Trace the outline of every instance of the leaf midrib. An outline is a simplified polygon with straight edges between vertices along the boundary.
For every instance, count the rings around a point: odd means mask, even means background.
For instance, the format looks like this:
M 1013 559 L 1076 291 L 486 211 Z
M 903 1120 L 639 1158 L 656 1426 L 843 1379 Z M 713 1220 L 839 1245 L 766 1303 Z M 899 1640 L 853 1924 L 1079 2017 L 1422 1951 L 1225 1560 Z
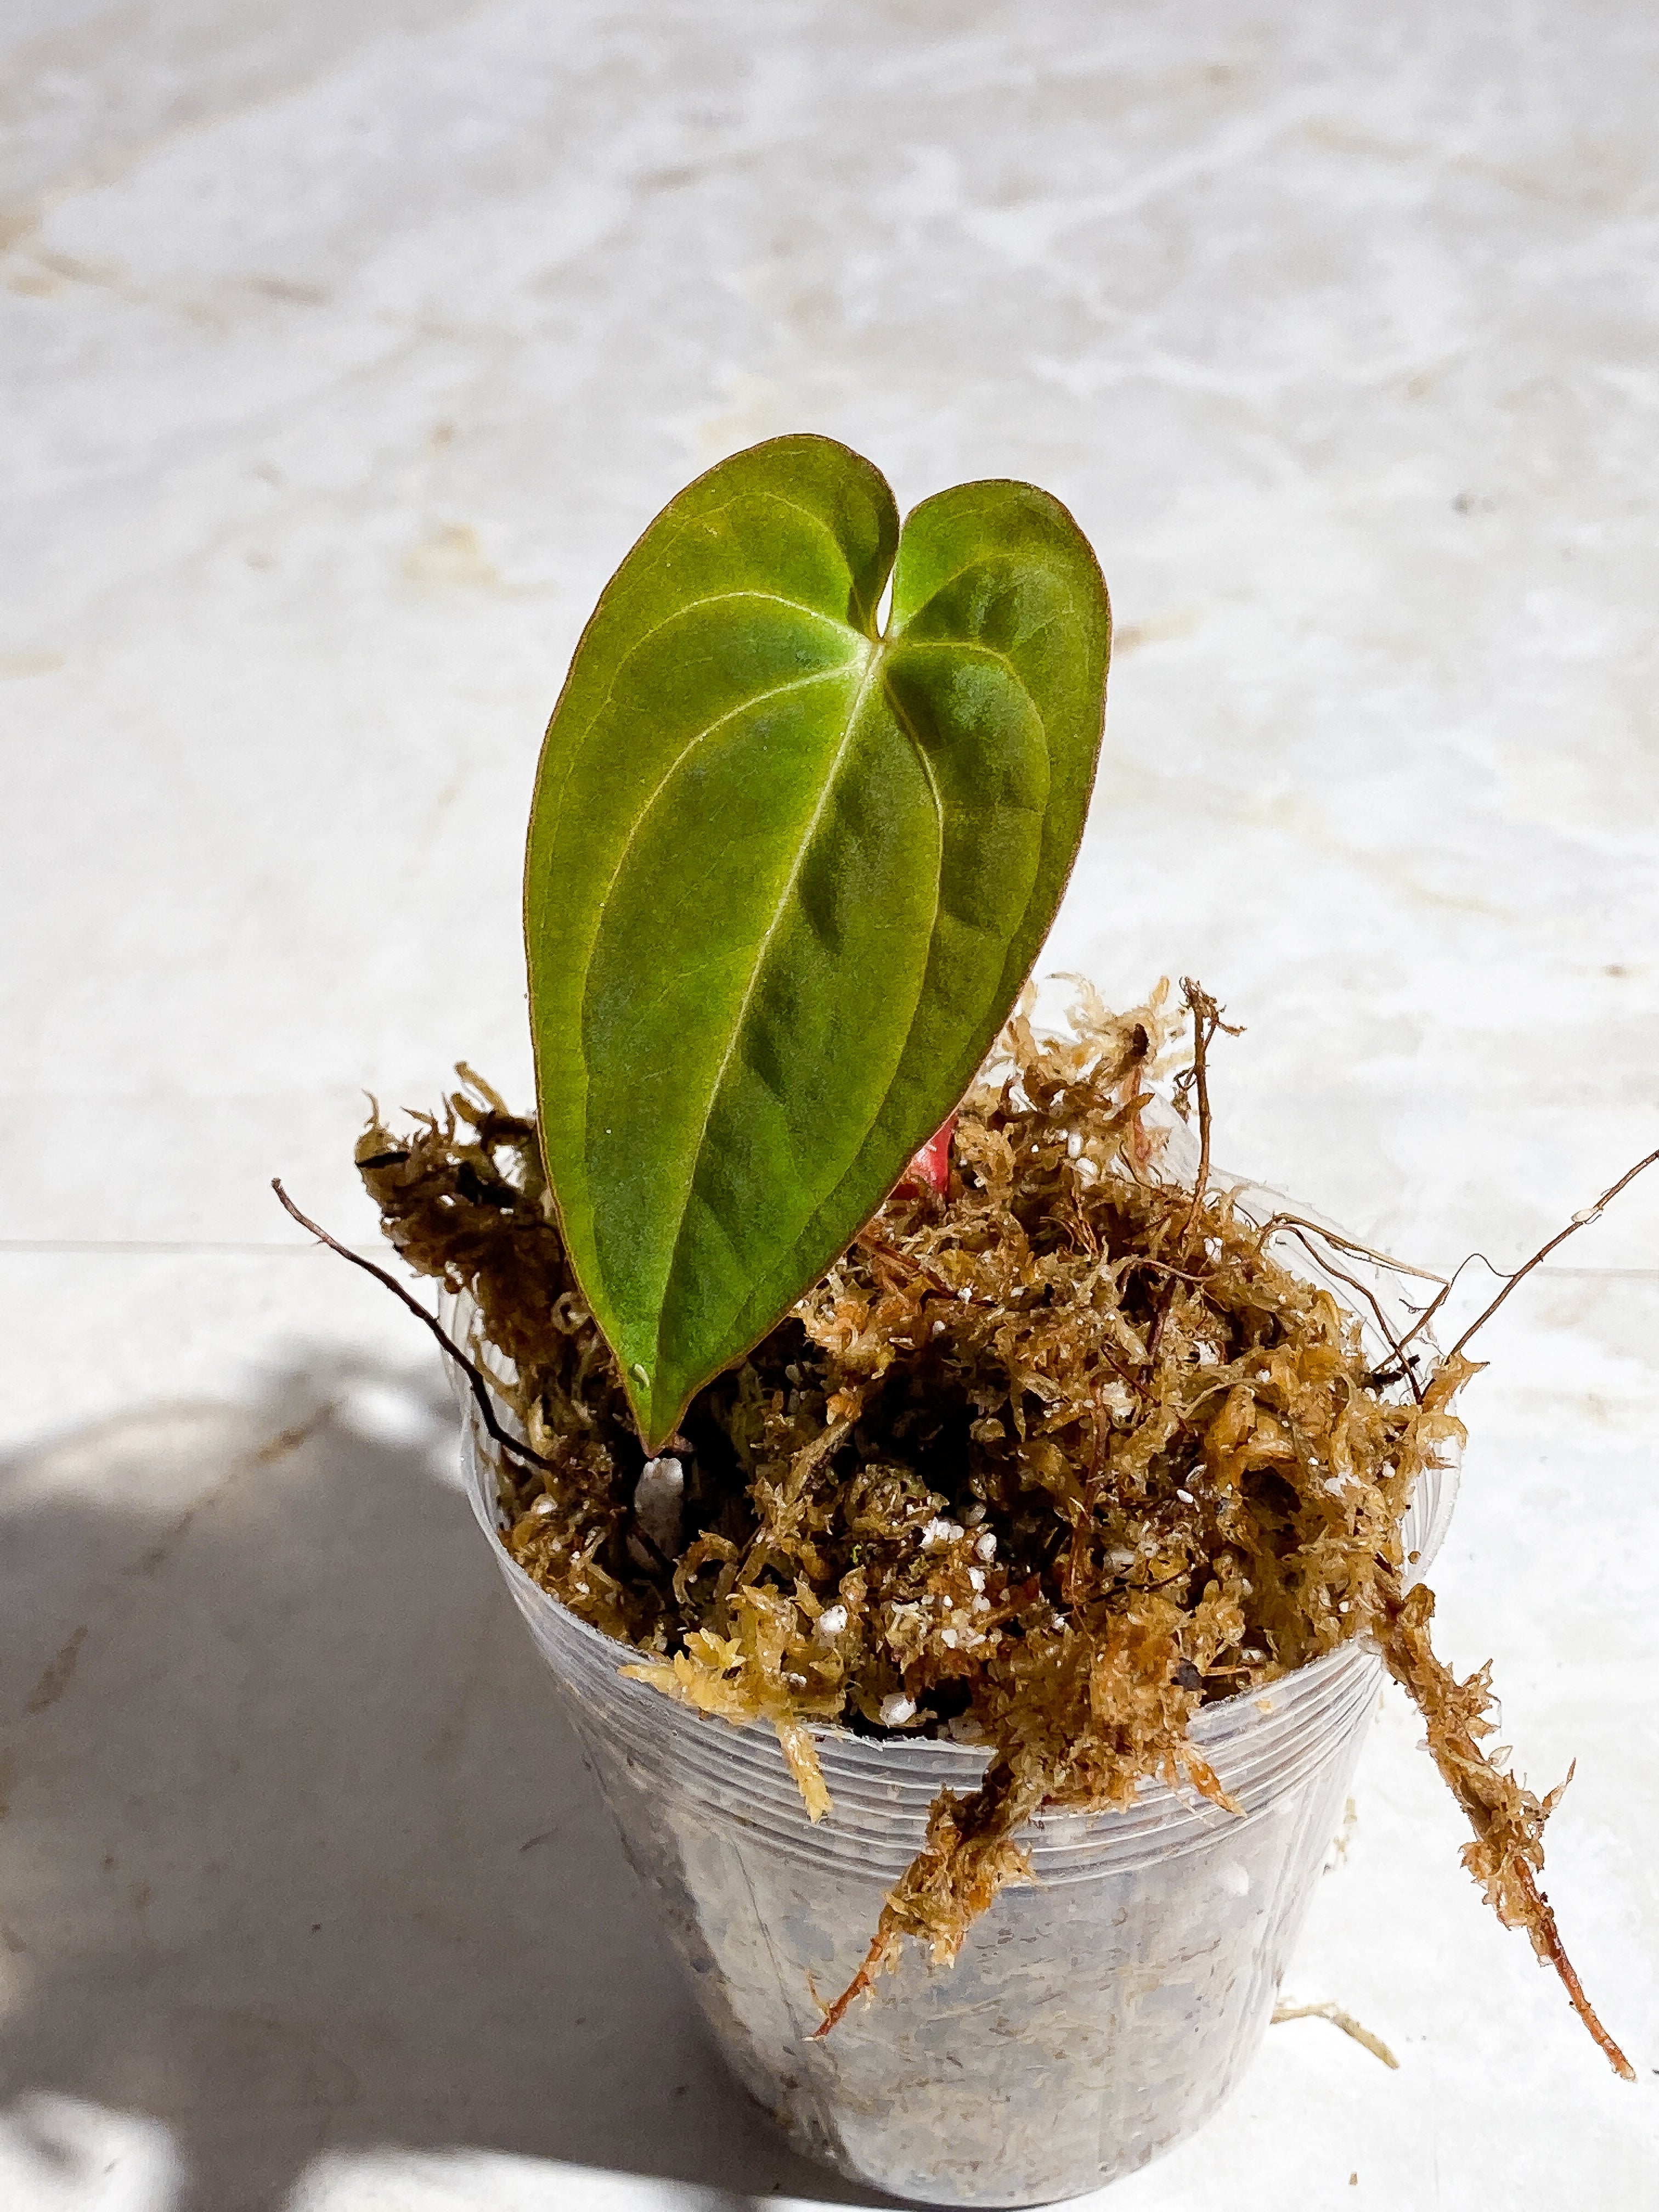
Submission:
M 635 842 L 665 789 L 696 750 L 727 724 L 768 701 L 844 674 L 850 662 L 794 678 L 748 696 L 696 732 L 676 757 L 634 819 L 594 910 L 600 921 Z M 581 1011 L 585 1017 L 588 997 L 585 989 Z
M 594 906 L 594 943 L 602 930 L 604 915 L 627 859 L 661 795 L 695 750 L 729 723 L 767 701 L 844 675 L 850 663 L 842 663 L 748 696 L 697 732 L 671 763 L 632 823 L 603 890 Z M 586 1106 L 592 1088 L 586 1052 L 579 1046 L 573 1072 L 579 1081 L 586 1141 Z M 578 1039 L 585 1031 L 593 982 L 591 959 L 585 971 L 582 993 L 576 1011 Z M 586 726 L 585 737 L 591 734 L 615 690 L 615 678 L 609 693 Z M 744 593 L 715 594 L 698 605 L 715 604 L 720 599 L 760 596 L 776 599 L 777 595 Z M 647 641 L 640 639 L 628 658 Z M 650 636 L 668 626 L 666 623 L 656 626 Z M 778 603 L 795 607 L 799 603 L 779 599 Z
M 865 672 L 846 720 L 844 731 L 766 930 L 757 951 L 708 1096 L 708 1102 L 680 1199 L 675 1237 L 664 1283 L 665 1293 L 672 1284 L 684 1240 L 697 1174 L 707 1148 L 709 1127 L 772 944 L 790 906 L 805 861 L 832 795 L 871 691 L 881 675 L 889 651 L 887 640 L 859 640 L 869 654 Z M 658 1322 L 655 1350 L 659 1363 L 663 1354 L 663 1326 L 668 1308 L 665 1294 Z M 938 917 L 938 885 L 930 934 Z
M 893 651 L 906 640 L 903 628 L 895 634 L 867 641 L 869 659 L 833 762 L 758 950 L 708 1094 L 709 1101 L 680 1198 L 675 1237 L 664 1280 L 665 1297 L 659 1314 L 654 1349 L 659 1364 L 663 1355 L 663 1328 L 669 1308 L 665 1293 L 673 1282 L 685 1236 L 697 1176 L 707 1147 L 709 1127 L 771 945 L 790 906 L 805 858 L 835 789 L 842 767 L 870 692 L 879 679 Z M 1029 706 L 1043 734 L 1045 749 L 1052 753 L 1046 720 L 1016 665 L 1006 653 L 982 641 L 912 640 L 912 650 L 926 650 L 936 644 L 981 653 L 1003 668 Z M 948 810 L 924 744 L 911 719 L 890 692 L 887 703 L 911 748 L 927 783 L 941 840 Z M 943 873 L 936 875 L 927 939 L 930 949 L 937 931 L 943 897 Z M 968 573 L 975 564 L 970 562 L 957 574 Z M 924 605 L 939 596 L 935 590 Z

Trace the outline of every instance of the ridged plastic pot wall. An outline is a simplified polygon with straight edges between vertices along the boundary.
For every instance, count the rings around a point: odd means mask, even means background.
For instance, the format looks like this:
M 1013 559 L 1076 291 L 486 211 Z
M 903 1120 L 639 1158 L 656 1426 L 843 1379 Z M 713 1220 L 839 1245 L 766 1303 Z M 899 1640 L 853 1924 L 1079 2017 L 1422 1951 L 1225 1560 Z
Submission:
M 578 1620 L 525 1575 L 498 1540 L 495 1448 L 471 1415 L 464 1446 L 469 1494 L 501 1570 L 557 1683 L 636 1871 L 653 1897 L 706 2019 L 738 2078 L 800 2148 L 849 2177 L 932 2205 L 1018 2206 L 1064 2199 L 1133 2170 L 1197 2127 L 1233 2088 L 1261 2040 L 1341 1810 L 1382 1676 L 1379 1660 L 1355 1644 L 1272 1686 L 1206 1708 L 1191 1733 L 1243 1814 L 1239 1817 L 1152 1784 L 1132 1812 L 1041 1818 L 1029 1837 L 1037 1884 L 1007 1889 L 972 1929 L 955 1967 L 932 1968 L 916 1949 L 822 2042 L 813 1990 L 833 1996 L 857 1971 L 888 1892 L 922 1842 L 929 1805 L 941 1787 L 970 1791 L 983 1771 L 982 1752 L 946 1742 L 814 1732 L 834 1810 L 814 1827 L 769 1729 L 706 1718 L 617 1672 L 628 1651 Z M 1405 1532 L 1419 1573 L 1441 1539 L 1455 1484 L 1447 1474 L 1422 1484 Z

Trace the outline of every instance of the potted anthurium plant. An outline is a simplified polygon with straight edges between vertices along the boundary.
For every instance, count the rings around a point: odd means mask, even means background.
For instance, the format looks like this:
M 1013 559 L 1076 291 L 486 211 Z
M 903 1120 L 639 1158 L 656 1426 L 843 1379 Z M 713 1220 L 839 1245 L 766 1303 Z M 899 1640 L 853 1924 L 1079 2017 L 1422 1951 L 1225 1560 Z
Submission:
M 847 2172 L 928 2202 L 1010 2205 L 1070 2195 L 1141 2163 L 1214 2106 L 1261 2034 L 1385 1665 L 1421 1706 L 1431 1752 L 1473 1825 L 1465 1859 L 1505 1922 L 1526 1928 L 1615 2066 L 1629 2070 L 1577 1986 L 1537 1881 L 1548 1806 L 1485 1756 L 1486 1675 L 1459 1682 L 1430 1650 L 1425 1568 L 1449 1510 L 1468 1336 L 1443 1357 L 1391 1263 L 1213 1169 L 1208 1075 L 1220 1010 L 1195 982 L 1115 1015 L 1083 984 L 1068 1027 L 1039 1034 L 1023 994 L 1080 842 L 1102 737 L 1110 617 L 1097 560 L 1064 507 L 1020 483 L 965 484 L 900 516 L 878 471 L 829 439 L 776 439 L 712 468 L 654 520 L 607 586 L 578 647 L 541 755 L 528 841 L 525 904 L 537 1111 L 521 1118 L 470 1071 L 441 1115 L 398 1133 L 374 1115 L 356 1158 L 394 1246 L 446 1291 L 440 1333 L 466 1387 L 468 1463 L 478 1512 L 728 2057 L 792 2135 Z

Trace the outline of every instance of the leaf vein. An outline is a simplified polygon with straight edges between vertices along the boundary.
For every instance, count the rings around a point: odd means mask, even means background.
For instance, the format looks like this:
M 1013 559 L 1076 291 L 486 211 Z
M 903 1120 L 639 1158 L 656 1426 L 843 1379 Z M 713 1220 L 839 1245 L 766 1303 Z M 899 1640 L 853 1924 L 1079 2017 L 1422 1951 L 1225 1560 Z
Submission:
M 856 637 L 860 635 L 844 619 L 778 593 L 745 587 L 714 593 L 677 604 L 670 613 L 634 638 L 618 660 L 606 689 L 572 741 L 572 755 L 575 755 L 611 705 L 618 686 L 630 664 L 645 647 L 684 616 L 703 608 L 748 599 L 775 604 Z
M 595 940 L 602 923 L 605 910 L 637 838 L 663 793 L 693 752 L 729 723 L 768 701 L 847 673 L 848 664 L 843 664 L 751 694 L 695 733 L 677 752 L 642 807 L 636 813 L 595 908 Z M 589 994 L 584 989 L 582 1012 L 586 1013 Z

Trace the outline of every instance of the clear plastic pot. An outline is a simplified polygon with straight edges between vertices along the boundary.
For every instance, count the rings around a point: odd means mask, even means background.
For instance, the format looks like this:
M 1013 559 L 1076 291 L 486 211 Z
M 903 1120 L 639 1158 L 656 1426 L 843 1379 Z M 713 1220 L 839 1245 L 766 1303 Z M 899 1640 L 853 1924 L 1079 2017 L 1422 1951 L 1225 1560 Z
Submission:
M 1191 1731 L 1243 1816 L 1149 1783 L 1129 1813 L 1044 1815 L 1027 1835 L 1037 1884 L 1006 1890 L 973 1929 L 954 1967 L 933 1968 L 916 1948 L 821 2042 L 814 1991 L 832 1996 L 857 1971 L 884 1898 L 922 1842 L 929 1806 L 941 1787 L 970 1791 L 983 1771 L 983 1753 L 943 1741 L 863 1739 L 831 1729 L 813 1731 L 834 1810 L 813 1827 L 770 1730 L 706 1718 L 617 1672 L 626 1650 L 571 1614 L 527 1577 L 498 1541 L 495 1449 L 473 1413 L 466 1423 L 465 1459 L 470 1497 L 509 1588 L 556 1680 L 636 1871 L 653 1897 L 704 2015 L 734 2072 L 798 2147 L 848 2177 L 926 2204 L 994 2207 L 1038 2204 L 1079 2194 L 1136 2169 L 1200 2124 L 1233 2088 L 1260 2043 L 1341 1810 L 1382 1671 L 1369 1650 L 1350 1645 L 1272 1686 L 1206 1708 Z M 1421 1484 L 1404 1533 L 1419 1574 L 1442 1538 L 1456 1484 L 1449 1472 Z

